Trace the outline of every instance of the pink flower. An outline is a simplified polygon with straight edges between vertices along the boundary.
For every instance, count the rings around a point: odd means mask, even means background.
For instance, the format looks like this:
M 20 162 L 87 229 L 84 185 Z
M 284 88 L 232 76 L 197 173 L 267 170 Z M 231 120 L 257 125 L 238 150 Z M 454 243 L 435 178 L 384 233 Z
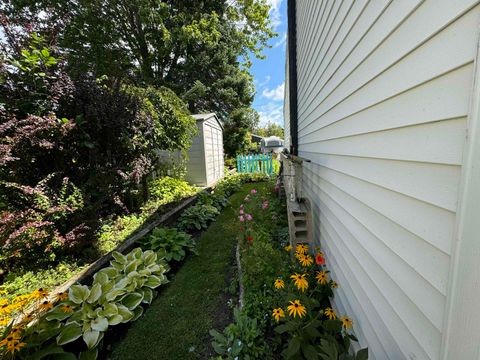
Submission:
M 246 214 L 246 219 L 248 220 L 252 220 L 253 218 L 251 214 Z
M 243 216 L 239 216 L 239 220 L 240 222 L 244 222 L 245 220 Z
M 244 210 L 242 208 L 239 212 L 240 215 L 243 215 L 244 214 Z
M 256 194 L 257 192 L 257 190 L 256 189 L 252 189 L 251 192 L 251 194 Z
M 262 203 L 262 209 L 264 209 L 264 210 L 268 208 L 269 204 L 268 201 L 266 201 Z

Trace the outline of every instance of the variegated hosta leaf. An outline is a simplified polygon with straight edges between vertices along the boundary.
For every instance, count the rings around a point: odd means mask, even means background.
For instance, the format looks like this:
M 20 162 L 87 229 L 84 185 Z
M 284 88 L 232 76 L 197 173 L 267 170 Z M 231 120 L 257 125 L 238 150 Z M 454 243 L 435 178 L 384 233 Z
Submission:
M 102 294 L 102 289 L 101 284 L 97 283 L 92 286 L 90 290 L 90 293 L 87 299 L 87 302 L 91 304 L 97 302 L 100 297 Z
M 143 298 L 142 302 L 144 303 L 151 304 L 151 303 L 153 300 L 154 293 L 152 289 L 148 288 L 144 288 L 140 290 L 143 292 Z
M 70 305 L 66 303 L 61 303 L 63 304 L 58 305 L 51 310 L 47 313 L 45 318 L 49 321 L 56 320 L 62 321 L 73 315 L 73 313 L 64 311 L 63 308 L 64 305 Z
M 114 289 L 107 293 L 105 296 L 106 301 L 111 302 L 113 301 L 117 298 L 124 295 L 125 294 L 125 290 L 121 289 Z
M 151 250 L 148 250 L 144 252 L 143 259 L 144 264 L 147 266 L 155 264 L 157 260 L 157 256 L 156 253 Z
M 136 271 L 137 268 L 140 262 L 139 260 L 134 260 L 130 262 L 125 266 L 124 271 L 127 274 L 131 272 Z
M 134 318 L 133 316 L 132 321 L 136 321 L 143 313 L 144 309 L 140 306 L 138 307 L 133 310 L 134 314 Z
M 107 330 L 108 326 L 108 322 L 107 318 L 103 317 L 99 317 L 91 321 L 90 325 L 92 330 L 97 330 L 95 331 L 103 332 Z
M 96 347 L 102 338 L 100 337 L 101 333 L 99 331 L 93 330 L 89 330 L 91 331 L 85 331 L 83 334 L 83 339 L 88 348 L 88 349 L 92 349 Z
M 98 349 L 91 349 L 80 353 L 78 360 L 96 360 L 98 356 Z
M 118 305 L 118 311 L 119 315 L 121 315 L 123 319 L 122 323 L 130 322 L 134 315 L 135 314 L 126 307 L 127 306 L 122 305 Z
M 104 272 L 98 271 L 94 276 L 93 284 L 98 284 L 103 285 L 107 284 L 110 280 L 110 279 L 106 272 Z
M 61 332 L 57 337 L 57 344 L 59 345 L 63 345 L 71 342 L 74 341 L 79 338 L 82 334 L 82 330 L 80 325 L 76 323 L 73 323 L 66 325 Z
M 125 256 L 118 252 L 114 251 L 113 253 L 112 251 L 112 256 L 118 263 L 125 264 L 127 263 L 128 256 Z
M 124 321 L 124 319 L 119 313 L 108 318 L 108 321 L 109 325 L 116 325 Z
M 158 277 L 153 275 L 148 278 L 148 279 L 144 284 L 144 286 L 148 287 L 153 289 L 161 285 L 162 284 L 162 280 Z
M 87 285 L 72 285 L 69 290 L 69 300 L 77 304 L 80 304 L 86 300 L 90 294 L 90 291 Z
M 139 292 L 135 292 L 133 293 L 127 294 L 120 302 L 130 310 L 134 309 L 142 302 L 143 298 L 143 294 L 137 293 Z

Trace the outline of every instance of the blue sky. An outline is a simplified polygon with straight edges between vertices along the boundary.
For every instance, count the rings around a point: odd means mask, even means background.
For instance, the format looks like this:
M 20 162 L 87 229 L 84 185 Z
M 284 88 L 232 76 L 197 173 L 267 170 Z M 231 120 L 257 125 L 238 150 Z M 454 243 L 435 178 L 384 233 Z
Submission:
M 267 58 L 263 60 L 254 59 L 250 70 L 254 77 L 254 81 L 256 89 L 256 94 L 253 105 L 260 115 L 260 124 L 263 125 L 269 121 L 278 123 L 283 127 L 283 104 L 284 90 L 285 68 L 285 52 L 287 25 L 287 0 L 266 0 L 272 6 L 270 14 L 275 30 L 280 35 L 270 40 L 269 44 L 273 47 L 263 51 Z

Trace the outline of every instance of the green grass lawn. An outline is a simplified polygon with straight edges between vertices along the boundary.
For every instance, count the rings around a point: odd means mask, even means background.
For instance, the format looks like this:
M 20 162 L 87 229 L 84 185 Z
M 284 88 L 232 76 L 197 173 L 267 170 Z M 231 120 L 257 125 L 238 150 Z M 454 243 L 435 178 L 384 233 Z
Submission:
M 245 184 L 240 191 L 231 196 L 230 203 L 200 238 L 197 245 L 199 255 L 189 257 L 176 273 L 170 284 L 161 289 L 160 295 L 151 305 L 143 316 L 133 324 L 123 340 L 115 345 L 109 358 L 118 360 L 129 359 L 160 359 L 164 360 L 195 359 L 208 359 L 211 355 L 209 330 L 214 327 L 223 328 L 230 320 L 230 308 L 226 312 L 225 304 L 228 298 L 225 293 L 230 281 L 229 274 L 234 262 L 234 250 L 238 228 L 238 218 L 237 211 L 245 196 L 251 189 L 266 186 L 263 184 Z

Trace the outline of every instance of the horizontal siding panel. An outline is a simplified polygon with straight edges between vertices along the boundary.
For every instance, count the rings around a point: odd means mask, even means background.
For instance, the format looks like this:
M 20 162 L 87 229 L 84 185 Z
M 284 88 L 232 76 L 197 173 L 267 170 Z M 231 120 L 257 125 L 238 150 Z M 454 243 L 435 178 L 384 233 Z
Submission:
M 430 122 L 467 116 L 469 95 L 472 84 L 473 62 L 467 65 L 396 96 L 329 124 L 316 130 L 301 136 L 302 142 L 306 143 L 316 141 L 348 136 Z
M 374 184 L 432 204 L 454 212 L 457 206 L 458 190 L 457 188 L 460 180 L 461 166 L 456 166 L 416 162 L 400 161 L 379 159 L 321 154 L 303 152 L 304 156 L 316 164 Z
M 378 75 L 373 75 L 378 66 L 369 62 L 364 62 L 362 68 L 356 71 L 321 104 L 313 104 L 310 111 L 311 117 L 304 117 L 304 121 L 299 126 L 299 135 L 309 132 L 333 122 L 338 117 L 344 117 L 389 98 L 473 61 L 476 49 L 470 45 L 476 41 L 477 33 L 470 31 L 478 22 L 478 15 L 474 12 L 469 12 L 430 40 Z M 447 42 L 452 48 L 448 56 L 443 56 Z M 322 115 L 321 121 L 313 121 Z
M 331 64 L 325 73 L 324 73 L 322 82 L 327 81 L 334 75 L 336 69 L 342 64 L 344 60 L 360 42 L 363 37 L 378 19 L 384 11 L 391 1 L 379 0 L 377 1 L 367 1 L 363 3 L 359 3 L 359 7 L 364 4 L 367 6 L 360 8 L 360 12 L 355 14 L 358 16 L 352 19 L 353 23 L 341 44 L 337 48 L 335 56 L 329 64 Z M 311 82 L 312 73 L 299 73 L 298 78 L 302 83 Z M 304 56 L 308 58 L 312 49 L 307 49 L 304 54 L 299 48 L 298 57 L 300 59 Z M 310 33 L 309 36 L 320 36 L 316 31 Z M 299 106 L 299 114 L 303 114 L 303 106 Z M 303 122 L 303 117 L 300 117 L 299 123 Z M 323 71 L 320 67 L 318 71 Z
M 299 138 L 299 151 L 318 153 L 356 156 L 400 160 L 427 162 L 443 164 L 458 165 L 462 164 L 463 147 L 466 135 L 466 118 L 450 120 L 371 133 L 305 144 Z
M 364 236 L 371 239 L 374 237 L 380 241 L 396 255 L 417 272 L 414 277 L 418 275 L 429 284 L 422 284 L 422 293 L 426 291 L 426 294 L 437 296 L 432 289 L 442 295 L 446 294 L 448 276 L 449 256 L 427 242 L 368 206 L 335 186 L 321 179 L 317 179 L 314 173 L 307 173 L 306 178 L 312 182 L 307 186 L 309 194 L 315 194 L 314 198 L 309 201 L 319 201 L 320 192 L 324 193 L 336 202 L 358 222 L 370 232 Z M 438 318 L 438 309 L 428 309 L 426 313 L 432 314 L 431 318 Z M 360 243 L 365 242 L 365 238 L 358 238 Z
M 345 209 L 343 204 L 339 204 L 324 191 L 318 191 L 317 198 L 319 202 L 325 206 L 321 215 L 329 217 L 332 224 L 342 224 L 342 228 L 337 231 L 342 237 L 350 242 L 349 248 L 353 249 L 366 262 L 373 262 L 379 266 L 376 272 L 380 271 L 388 277 L 387 281 L 390 287 L 397 286 L 395 290 L 385 290 L 385 294 L 395 294 L 395 301 L 409 307 L 407 313 L 422 317 L 430 323 L 424 328 L 440 333 L 442 328 L 443 312 L 446 297 L 434 288 L 412 268 L 381 241 L 372 234 L 369 229 Z M 377 284 L 382 285 L 382 281 Z M 406 317 L 411 316 L 402 314 Z M 361 241 L 354 240 L 361 239 Z
M 400 316 L 392 309 L 391 305 L 372 280 L 371 277 L 382 276 L 382 272 L 374 273 L 370 272 L 376 268 L 370 263 L 361 261 L 355 256 L 350 248 L 345 244 L 345 242 L 323 215 L 322 220 L 321 231 L 327 238 L 331 239 L 330 242 L 325 242 L 326 246 L 334 253 L 334 257 L 339 260 L 342 268 L 348 265 L 350 272 L 349 276 L 353 282 L 358 282 L 362 284 L 362 288 L 369 294 L 369 298 L 378 313 L 381 320 L 389 330 L 395 341 L 403 341 L 405 347 L 400 349 L 403 355 L 390 355 L 392 358 L 399 359 L 405 358 L 407 351 L 415 354 L 415 358 L 426 359 L 431 358 L 418 341 L 413 335 Z M 381 289 L 390 289 L 389 284 L 384 284 Z M 394 301 L 394 294 L 387 296 L 389 300 Z
M 336 69 L 332 69 L 334 72 L 328 84 L 335 83 L 339 79 L 343 79 L 355 69 L 359 64 L 363 60 L 378 47 L 393 30 L 400 25 L 421 2 L 420 0 L 406 0 L 402 1 L 394 1 L 389 3 L 382 15 L 365 34 L 359 43 L 356 43 L 354 47 L 350 53 Z M 309 93 L 305 101 L 309 105 L 318 94 L 319 89 L 313 88 Z M 313 77 L 311 84 L 315 86 L 326 77 Z M 327 86 L 327 83 L 323 83 Z
M 445 253 L 450 255 L 455 219 L 455 214 L 451 212 L 383 188 L 377 186 L 335 171 L 310 165 L 312 167 L 311 171 L 315 172 L 323 179 L 333 184 L 340 189 L 405 228 Z

